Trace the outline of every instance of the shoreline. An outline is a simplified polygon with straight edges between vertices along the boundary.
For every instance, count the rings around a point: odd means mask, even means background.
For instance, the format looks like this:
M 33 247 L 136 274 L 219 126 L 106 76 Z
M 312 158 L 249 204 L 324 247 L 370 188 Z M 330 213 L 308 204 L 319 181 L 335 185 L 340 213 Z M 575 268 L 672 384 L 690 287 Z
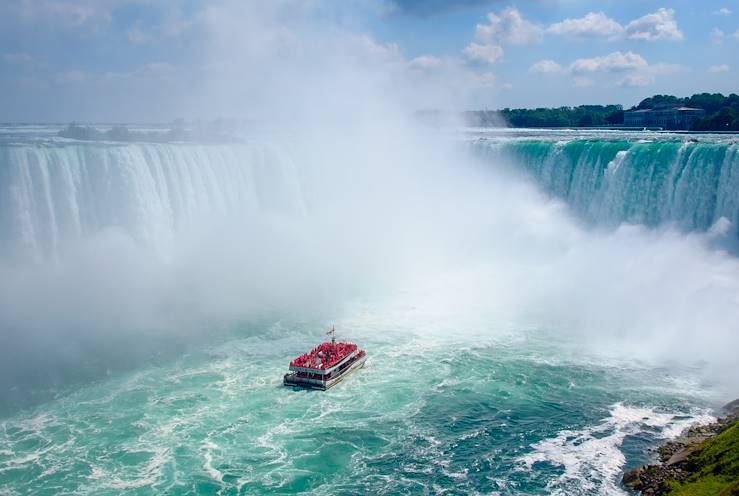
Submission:
M 711 424 L 691 426 L 679 437 L 663 444 L 657 449 L 659 456 L 659 463 L 637 467 L 624 473 L 622 483 L 625 487 L 645 496 L 709 494 L 724 496 L 739 495 L 739 474 L 736 460 L 739 456 L 739 398 L 723 406 L 719 413 L 723 415 Z

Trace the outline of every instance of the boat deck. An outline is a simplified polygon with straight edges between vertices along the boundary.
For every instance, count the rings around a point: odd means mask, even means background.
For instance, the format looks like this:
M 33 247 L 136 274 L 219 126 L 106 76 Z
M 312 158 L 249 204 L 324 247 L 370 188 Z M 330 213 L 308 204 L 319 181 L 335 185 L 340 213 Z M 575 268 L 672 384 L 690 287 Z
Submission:
M 311 389 L 326 390 L 340 382 L 354 371 L 364 366 L 366 359 L 366 354 L 362 349 L 351 358 L 343 366 L 332 373 L 327 375 L 314 374 L 303 372 L 291 372 L 285 375 L 283 379 L 283 385 L 307 389 Z
M 291 369 L 296 368 L 320 370 L 326 370 L 333 367 L 357 351 L 357 345 L 352 343 L 342 342 L 324 342 L 309 352 L 302 355 L 290 362 Z

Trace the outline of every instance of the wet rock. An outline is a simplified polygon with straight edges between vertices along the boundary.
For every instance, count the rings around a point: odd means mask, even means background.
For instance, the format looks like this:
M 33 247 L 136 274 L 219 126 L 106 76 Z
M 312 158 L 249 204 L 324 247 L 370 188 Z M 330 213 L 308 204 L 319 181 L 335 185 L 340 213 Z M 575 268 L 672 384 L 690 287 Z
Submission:
M 733 416 L 739 416 L 739 399 L 737 399 L 733 401 L 728 403 L 722 407 L 722 409 L 725 413 L 726 415 Z
M 626 472 L 623 477 L 623 483 L 624 485 L 633 489 L 637 489 L 642 486 L 641 475 L 646 467 L 641 466 Z
M 695 468 L 690 461 L 690 455 L 699 448 L 699 445 L 708 439 L 724 431 L 739 420 L 739 399 L 729 403 L 722 408 L 726 416 L 709 425 L 695 426 L 691 427 L 681 436 L 662 445 L 658 449 L 660 464 L 639 467 L 625 473 L 622 480 L 624 486 L 640 492 L 645 496 L 659 496 L 669 494 L 668 481 L 685 482 L 693 473 Z

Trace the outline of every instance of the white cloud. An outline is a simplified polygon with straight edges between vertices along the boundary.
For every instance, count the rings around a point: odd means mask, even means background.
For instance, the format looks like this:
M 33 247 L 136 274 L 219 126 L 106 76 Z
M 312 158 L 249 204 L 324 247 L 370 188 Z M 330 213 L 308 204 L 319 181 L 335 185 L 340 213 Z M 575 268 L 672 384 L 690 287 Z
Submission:
M 632 87 L 645 86 L 653 83 L 657 76 L 662 76 L 679 73 L 688 69 L 684 66 L 677 64 L 658 63 L 651 65 L 640 55 L 632 52 L 623 52 L 617 51 L 604 56 L 577 59 L 567 68 L 574 77 L 576 86 L 581 86 L 583 82 L 577 82 L 586 74 L 624 74 L 616 84 L 621 87 Z
M 672 41 L 682 40 L 684 36 L 678 27 L 674 9 L 659 8 L 656 12 L 648 14 L 633 20 L 624 26 L 617 21 L 609 17 L 604 12 L 591 12 L 580 18 L 569 18 L 551 25 L 546 30 L 547 34 L 557 35 L 580 39 L 591 38 L 600 38 L 613 41 L 627 37 L 631 39 L 649 41 L 665 40 Z
M 435 69 L 440 67 L 444 65 L 444 61 L 440 58 L 435 56 L 429 55 L 422 55 L 417 57 L 416 57 L 409 62 L 409 66 L 413 68 L 422 69 Z
M 573 81 L 574 86 L 578 88 L 585 88 L 593 86 L 594 82 L 592 79 L 585 77 L 575 77 Z
M 713 13 L 716 15 L 727 16 L 728 16 L 732 14 L 732 11 L 729 9 L 724 7 L 724 8 L 719 9 Z
M 526 20 L 516 8 L 508 8 L 498 15 L 492 12 L 488 14 L 489 24 L 478 24 L 476 27 L 476 40 L 489 43 L 530 44 L 540 42 L 542 39 L 544 31 L 542 27 Z
M 577 38 L 597 38 L 616 39 L 622 36 L 624 29 L 622 25 L 607 16 L 602 12 L 591 12 L 580 18 L 569 18 L 557 23 L 552 24 L 546 31 L 548 33 Z
M 493 64 L 503 57 L 505 44 L 517 44 L 521 45 L 541 42 L 545 33 L 555 35 L 581 39 L 590 38 L 600 38 L 612 41 L 626 37 L 632 39 L 649 41 L 664 40 L 683 40 L 683 33 L 679 30 L 673 9 L 660 8 L 656 11 L 633 20 L 624 26 L 601 11 L 588 13 L 581 18 L 568 18 L 553 24 L 546 28 L 526 20 L 516 8 L 508 8 L 498 14 L 492 12 L 488 14 L 488 23 L 476 25 L 475 38 L 463 51 L 468 59 L 482 61 Z M 615 52 L 607 56 L 576 60 L 569 69 L 573 72 L 616 71 L 648 66 L 646 61 L 638 55 L 631 52 L 624 53 Z M 530 71 L 540 73 L 560 72 L 563 68 L 553 61 L 541 61 L 531 66 Z
M 727 64 L 721 64 L 717 65 L 714 65 L 708 68 L 709 72 L 714 73 L 718 73 L 727 72 L 731 69 L 730 68 Z
M 726 35 L 725 35 L 724 31 L 716 27 L 711 32 L 711 38 L 715 43 L 720 44 L 722 43 L 725 38 Z
M 492 12 L 488 14 L 488 24 L 477 24 L 475 34 L 475 40 L 462 51 L 469 59 L 484 61 L 493 64 L 504 55 L 503 44 L 521 45 L 537 43 L 542 40 L 544 32 L 542 27 L 526 20 L 516 8 L 508 8 L 498 15 Z
M 559 73 L 563 71 L 563 67 L 555 61 L 546 59 L 535 62 L 529 69 L 530 72 L 539 73 Z
M 627 36 L 631 39 L 650 41 L 664 40 L 675 41 L 683 40 L 684 34 L 679 30 L 673 9 L 660 8 L 655 12 L 641 17 L 630 22 L 626 27 Z
M 363 52 L 367 55 L 376 59 L 397 61 L 402 58 L 399 47 L 396 43 L 381 43 L 366 35 L 354 36 L 352 40 L 356 43 L 358 51 Z
M 184 8 L 188 0 L 23 0 L 7 1 L 0 1 L 0 15 L 4 20 L 22 24 L 34 29 L 80 33 L 100 32 L 112 27 L 116 29 L 121 28 L 131 43 L 147 43 L 179 35 L 195 25 L 203 9 Z M 140 19 L 135 20 L 128 28 L 111 24 L 116 11 L 133 5 L 146 6 L 148 22 L 144 22 Z
M 736 39 L 738 39 L 739 41 L 739 29 L 737 29 L 733 34 L 732 36 Z
M 647 61 L 640 55 L 629 51 L 625 53 L 617 51 L 604 56 L 578 59 L 570 65 L 570 70 L 577 74 L 599 72 L 617 72 L 641 69 L 648 67 Z
M 618 85 L 622 87 L 639 87 L 646 86 L 654 82 L 654 77 L 650 75 L 646 74 L 632 74 L 626 76 L 618 82 Z
M 170 38 L 182 35 L 196 24 L 195 20 L 191 20 L 185 19 L 183 11 L 181 7 L 175 3 L 169 3 L 162 12 L 162 19 L 155 24 L 146 26 L 141 19 L 137 19 L 126 32 L 127 37 L 131 43 L 138 44 L 151 43 L 166 38 Z M 198 16 L 195 16 L 197 20 L 200 20 Z
M 490 44 L 483 45 L 473 42 L 464 49 L 464 54 L 469 58 L 473 60 L 480 60 L 488 63 L 493 64 L 502 56 L 504 52 L 502 46 Z
M 94 22 L 102 22 L 106 24 L 110 22 L 111 17 L 109 13 L 103 10 L 97 9 L 91 4 L 81 4 L 77 2 L 68 2 L 54 1 L 52 2 L 37 2 L 41 8 L 45 8 L 48 14 L 58 18 L 65 24 L 74 27 L 82 26 Z
M 608 79 L 612 79 L 612 74 L 623 74 L 616 84 L 621 87 L 635 87 L 644 86 L 654 83 L 657 76 L 664 76 L 678 73 L 687 70 L 687 67 L 677 64 L 658 63 L 650 65 L 641 55 L 631 52 L 624 53 L 617 51 L 604 56 L 577 59 L 567 68 L 574 77 L 573 81 L 578 88 L 590 84 L 584 75 L 609 74 Z
M 112 13 L 114 9 L 126 3 L 125 0 L 35 0 L 17 2 L 11 9 L 11 14 L 17 17 L 20 21 L 34 24 L 43 23 L 67 29 L 90 29 L 94 30 L 109 25 L 112 19 Z

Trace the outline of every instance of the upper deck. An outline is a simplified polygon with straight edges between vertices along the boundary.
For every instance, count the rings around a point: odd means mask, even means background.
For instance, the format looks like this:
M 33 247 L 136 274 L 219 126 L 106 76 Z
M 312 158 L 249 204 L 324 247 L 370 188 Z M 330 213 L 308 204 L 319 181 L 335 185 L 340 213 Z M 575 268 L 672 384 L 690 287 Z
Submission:
M 357 351 L 357 345 L 353 343 L 343 342 L 335 342 L 331 341 L 322 343 L 311 351 L 300 356 L 290 362 L 290 367 L 297 367 L 319 371 L 327 370 L 335 366 L 345 359 L 353 354 Z

